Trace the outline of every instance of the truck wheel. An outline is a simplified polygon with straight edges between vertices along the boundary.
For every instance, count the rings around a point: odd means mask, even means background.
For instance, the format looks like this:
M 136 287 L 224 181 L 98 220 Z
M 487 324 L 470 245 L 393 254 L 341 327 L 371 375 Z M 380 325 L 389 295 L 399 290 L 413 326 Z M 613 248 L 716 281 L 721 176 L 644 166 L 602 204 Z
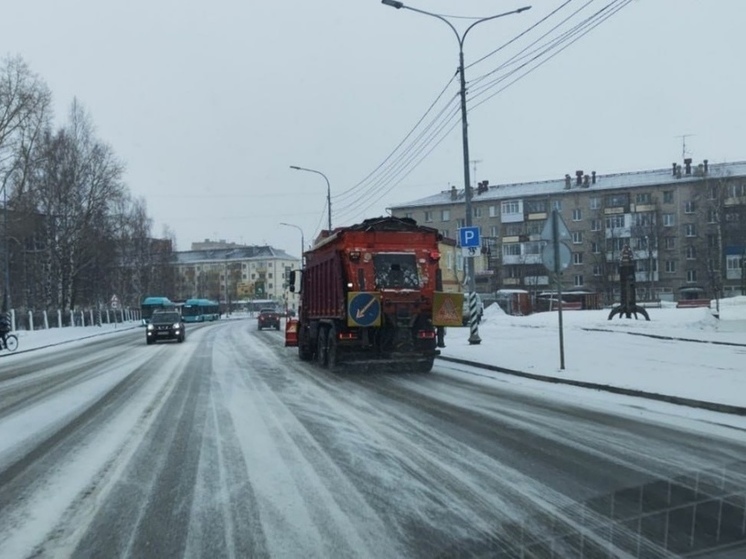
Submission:
M 313 356 L 313 352 L 306 346 L 302 344 L 298 344 L 299 355 L 299 359 L 303 361 L 307 361 L 311 360 Z
M 319 365 L 323 367 L 328 367 L 327 336 L 327 330 L 324 328 L 320 328 L 318 332 L 316 358 L 316 360 Z
M 328 332 L 327 351 L 327 365 L 329 369 L 333 369 L 337 367 L 339 363 L 338 347 L 338 343 L 336 329 L 332 327 Z
M 420 373 L 430 373 L 434 365 L 434 357 L 430 357 L 423 361 L 417 362 L 415 366 L 414 371 Z

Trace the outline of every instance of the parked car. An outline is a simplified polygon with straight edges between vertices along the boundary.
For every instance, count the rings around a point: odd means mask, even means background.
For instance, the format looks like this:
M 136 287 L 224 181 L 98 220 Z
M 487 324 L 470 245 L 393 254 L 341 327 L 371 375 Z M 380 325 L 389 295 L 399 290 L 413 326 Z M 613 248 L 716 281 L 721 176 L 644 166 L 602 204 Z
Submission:
M 268 327 L 273 328 L 276 330 L 280 330 L 280 314 L 274 309 L 261 309 L 258 318 L 258 329 L 261 330 Z
M 186 334 L 185 327 L 181 314 L 177 311 L 164 310 L 162 311 L 154 311 L 146 328 L 146 343 L 149 345 L 161 340 L 177 340 L 179 343 L 184 342 Z

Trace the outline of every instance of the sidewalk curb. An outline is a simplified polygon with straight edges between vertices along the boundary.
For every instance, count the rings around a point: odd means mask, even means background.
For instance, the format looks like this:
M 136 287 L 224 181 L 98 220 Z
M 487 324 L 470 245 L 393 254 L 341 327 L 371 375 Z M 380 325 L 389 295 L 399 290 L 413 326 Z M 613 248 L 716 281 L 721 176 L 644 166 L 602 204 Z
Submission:
M 103 332 L 101 332 L 77 338 L 70 339 L 52 343 L 46 345 L 33 347 L 34 348 L 23 349 L 13 352 L 8 352 L 4 350 L 0 353 L 0 358 L 31 352 L 43 349 L 62 345 L 88 339 L 110 335 L 120 332 L 139 328 L 141 324 L 137 323 L 130 326 Z
M 724 413 L 746 416 L 746 407 L 737 406 L 668 395 L 589 382 L 548 376 L 524 372 L 458 358 L 440 355 L 437 359 L 460 364 L 539 381 L 568 385 L 653 400 Z
M 583 327 L 582 330 L 587 331 L 610 333 L 621 333 L 631 335 L 671 341 L 682 341 L 686 342 L 739 347 L 746 347 L 746 344 L 735 342 L 728 342 L 712 340 L 705 340 L 690 338 L 685 338 L 652 334 L 648 333 L 623 331 L 598 328 Z

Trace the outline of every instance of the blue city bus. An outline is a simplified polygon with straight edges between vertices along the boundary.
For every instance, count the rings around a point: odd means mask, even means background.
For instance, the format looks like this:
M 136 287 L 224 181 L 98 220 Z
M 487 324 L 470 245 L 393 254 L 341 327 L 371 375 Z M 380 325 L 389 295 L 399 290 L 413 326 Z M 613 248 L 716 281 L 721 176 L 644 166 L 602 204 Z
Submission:
M 217 302 L 205 299 L 188 299 L 184 304 L 182 308 L 182 315 L 185 322 L 196 322 L 213 321 L 218 319 L 220 315 L 219 306 Z
M 212 321 L 220 319 L 220 304 L 216 301 L 205 299 L 200 300 L 200 304 L 203 309 L 203 316 L 205 320 Z
M 176 310 L 176 304 L 166 297 L 154 296 L 144 298 L 141 304 L 141 316 L 143 324 L 149 324 L 153 313 L 156 310 L 164 309 L 169 310 Z

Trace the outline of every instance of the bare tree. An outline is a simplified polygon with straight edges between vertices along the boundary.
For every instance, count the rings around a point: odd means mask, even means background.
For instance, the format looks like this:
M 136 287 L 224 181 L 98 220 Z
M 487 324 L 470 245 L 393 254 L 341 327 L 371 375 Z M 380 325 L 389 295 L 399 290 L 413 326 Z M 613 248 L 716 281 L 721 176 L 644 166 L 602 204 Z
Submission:
M 121 178 L 124 167 L 114 156 L 110 148 L 95 138 L 90 118 L 75 100 L 71 108 L 69 124 L 55 133 L 47 130 L 40 145 L 41 150 L 40 165 L 29 181 L 28 194 L 39 213 L 44 216 L 43 243 L 46 250 L 45 275 L 47 282 L 44 291 L 46 306 L 74 308 L 80 294 L 85 294 L 88 302 L 102 295 L 85 283 L 101 281 L 100 269 L 111 248 L 107 242 L 113 234 L 110 217 L 113 209 L 125 193 Z
M 23 188 L 32 166 L 34 147 L 49 117 L 50 94 L 47 87 L 38 76 L 32 73 L 24 61 L 19 57 L 8 57 L 0 61 L 0 187 L 2 191 L 3 209 L 3 278 L 3 311 L 8 308 L 10 296 L 9 291 L 12 285 L 19 285 L 20 274 L 15 274 L 14 280 L 11 284 L 11 264 L 15 269 L 21 259 L 26 267 L 24 243 L 15 229 L 11 230 L 11 226 L 23 221 L 19 209 L 13 212 L 15 224 L 9 222 L 9 210 L 13 203 L 14 193 Z M 15 242 L 13 254 L 11 254 L 10 241 Z

